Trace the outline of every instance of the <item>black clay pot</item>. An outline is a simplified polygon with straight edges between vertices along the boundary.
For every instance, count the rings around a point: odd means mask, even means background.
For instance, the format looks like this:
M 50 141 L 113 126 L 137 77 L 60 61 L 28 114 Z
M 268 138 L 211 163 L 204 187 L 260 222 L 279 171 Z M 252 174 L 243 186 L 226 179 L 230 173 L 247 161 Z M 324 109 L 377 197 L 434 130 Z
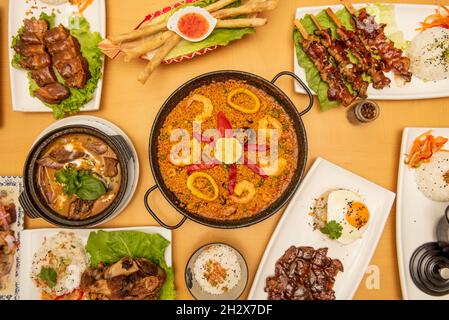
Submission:
M 303 123 L 301 117 L 305 114 L 312 108 L 314 99 L 311 90 L 295 74 L 286 71 L 278 74 L 271 82 L 261 77 L 250 73 L 239 71 L 216 71 L 199 76 L 189 81 L 176 90 L 165 102 L 157 115 L 151 132 L 149 144 L 149 158 L 152 172 L 156 182 L 156 185 L 149 189 L 146 194 L 144 200 L 146 208 L 156 221 L 162 226 L 168 229 L 174 229 L 179 228 L 188 218 L 198 223 L 211 227 L 227 229 L 246 227 L 256 224 L 270 217 L 282 208 L 291 198 L 297 189 L 302 179 L 307 161 L 308 149 L 306 131 Z M 262 90 L 277 100 L 278 102 L 293 121 L 297 138 L 299 154 L 295 172 L 289 185 L 283 193 L 277 200 L 264 210 L 254 216 L 238 220 L 229 220 L 225 221 L 212 219 L 200 216 L 191 212 L 180 206 L 179 201 L 175 194 L 168 189 L 164 182 L 159 166 L 157 157 L 158 145 L 158 138 L 162 127 L 166 118 L 177 105 L 194 90 L 202 86 L 210 84 L 212 81 L 219 82 L 229 81 L 227 80 L 238 80 L 247 82 L 249 84 Z M 149 195 L 158 188 L 165 198 L 177 211 L 183 215 L 182 219 L 177 225 L 171 226 L 163 222 L 151 208 L 148 201 Z M 309 98 L 309 103 L 304 111 L 299 112 L 289 97 L 274 83 L 285 74 L 296 79 L 306 91 Z
M 67 228 L 82 228 L 95 226 L 105 222 L 114 216 L 116 210 L 124 199 L 125 194 L 128 184 L 128 163 L 132 156 L 132 152 L 129 146 L 123 137 L 117 135 L 111 136 L 93 127 L 82 125 L 69 125 L 50 132 L 36 142 L 29 154 L 24 167 L 23 176 L 24 189 L 20 195 L 19 201 L 27 215 L 31 218 L 42 218 L 55 225 Z M 102 212 L 97 215 L 88 218 L 84 220 L 70 220 L 54 211 L 47 203 L 39 188 L 37 181 L 38 166 L 37 162 L 45 148 L 49 145 L 56 139 L 67 134 L 87 134 L 95 137 L 106 143 L 116 154 L 122 171 L 122 175 L 121 186 L 117 195 L 111 204 Z

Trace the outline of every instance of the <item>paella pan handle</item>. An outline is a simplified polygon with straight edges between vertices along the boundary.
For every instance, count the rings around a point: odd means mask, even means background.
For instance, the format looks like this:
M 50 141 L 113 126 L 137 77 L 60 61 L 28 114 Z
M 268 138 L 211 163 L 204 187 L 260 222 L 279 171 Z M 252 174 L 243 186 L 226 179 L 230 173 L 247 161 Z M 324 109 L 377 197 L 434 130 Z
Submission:
M 310 111 L 313 106 L 314 102 L 314 98 L 313 94 L 306 84 L 295 74 L 293 72 L 287 71 L 283 71 L 276 75 L 271 82 L 273 85 L 280 77 L 285 76 L 289 76 L 294 78 L 301 86 L 306 92 L 309 98 L 309 104 L 306 109 L 300 112 L 298 112 L 299 116 L 301 117 Z
M 151 208 L 148 201 L 149 195 L 158 188 L 157 184 L 148 190 L 145 195 L 144 202 L 145 206 L 147 210 L 156 221 L 163 227 L 169 230 L 173 230 L 177 229 L 183 225 L 187 219 L 186 215 L 183 218 L 179 223 L 173 226 L 168 225 L 161 220 Z

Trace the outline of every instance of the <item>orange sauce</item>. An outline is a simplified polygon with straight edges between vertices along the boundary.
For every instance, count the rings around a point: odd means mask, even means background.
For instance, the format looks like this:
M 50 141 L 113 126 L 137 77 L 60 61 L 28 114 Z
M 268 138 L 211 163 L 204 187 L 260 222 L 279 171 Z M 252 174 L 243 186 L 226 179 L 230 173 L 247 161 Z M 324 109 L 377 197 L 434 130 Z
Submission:
M 200 38 L 206 34 L 209 28 L 209 23 L 207 19 L 203 16 L 197 13 L 188 13 L 179 18 L 178 27 L 179 31 L 189 38 L 194 39 Z

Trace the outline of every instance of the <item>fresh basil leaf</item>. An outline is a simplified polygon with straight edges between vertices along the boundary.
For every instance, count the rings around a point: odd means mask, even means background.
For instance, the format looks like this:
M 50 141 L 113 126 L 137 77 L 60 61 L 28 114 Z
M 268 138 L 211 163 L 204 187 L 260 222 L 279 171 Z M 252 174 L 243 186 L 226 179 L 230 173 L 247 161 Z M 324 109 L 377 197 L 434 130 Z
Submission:
M 56 181 L 64 186 L 63 190 L 66 195 L 70 196 L 75 195 L 82 200 L 93 201 L 98 199 L 107 192 L 106 188 L 103 182 L 91 175 L 90 171 L 82 170 L 78 170 L 72 167 L 69 167 L 59 171 L 55 175 Z
M 49 288 L 53 288 L 56 286 L 57 280 L 57 274 L 55 270 L 53 268 L 49 267 L 43 267 L 38 275 L 39 278 L 46 283 Z
M 106 193 L 107 191 L 103 183 L 98 179 L 89 174 L 85 175 L 82 175 L 80 178 L 81 185 L 76 194 L 80 199 L 90 201 L 96 200 Z

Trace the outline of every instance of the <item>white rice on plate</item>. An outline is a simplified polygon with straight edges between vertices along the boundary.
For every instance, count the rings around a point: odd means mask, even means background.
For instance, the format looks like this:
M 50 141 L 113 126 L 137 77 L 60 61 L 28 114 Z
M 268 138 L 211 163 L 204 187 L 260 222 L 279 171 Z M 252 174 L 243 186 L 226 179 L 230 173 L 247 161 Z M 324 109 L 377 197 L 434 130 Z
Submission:
M 33 259 L 31 276 L 36 286 L 46 293 L 58 296 L 70 293 L 79 287 L 82 274 L 89 264 L 89 259 L 82 242 L 73 232 L 60 232 L 55 235 L 45 239 L 41 247 L 35 254 Z M 43 269 L 48 269 L 50 268 L 55 271 L 57 276 L 56 281 L 54 286 L 49 286 L 47 281 L 41 277 L 41 273 Z
M 442 151 L 434 154 L 429 162 L 421 164 L 415 171 L 415 177 L 418 188 L 426 197 L 432 200 L 442 202 L 449 202 L 449 152 Z
M 241 268 L 236 254 L 232 248 L 218 244 L 207 247 L 197 258 L 194 264 L 194 274 L 196 280 L 202 289 L 208 293 L 215 295 L 221 295 L 233 289 L 239 282 L 241 278 Z
M 411 60 L 411 70 L 416 77 L 426 81 L 436 81 L 446 79 L 449 77 L 449 29 L 434 27 L 426 30 L 420 33 L 414 38 L 408 51 L 408 54 Z

